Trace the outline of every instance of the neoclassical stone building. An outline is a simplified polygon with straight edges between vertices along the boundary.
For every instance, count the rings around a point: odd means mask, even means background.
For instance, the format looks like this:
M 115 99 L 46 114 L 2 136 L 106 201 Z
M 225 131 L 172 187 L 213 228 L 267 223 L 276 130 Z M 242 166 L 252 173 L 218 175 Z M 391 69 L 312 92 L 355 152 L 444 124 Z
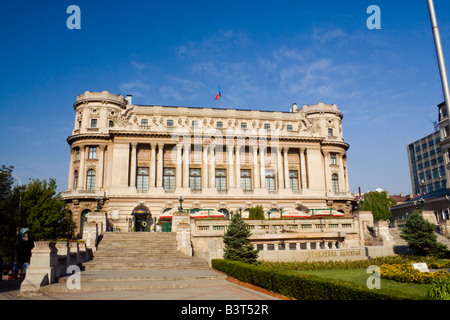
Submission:
M 67 140 L 70 146 L 70 163 L 68 189 L 62 194 L 81 231 L 85 216 L 100 205 L 111 225 L 123 231 L 141 230 L 143 220 L 147 228 L 156 222 L 161 214 L 179 206 L 179 197 L 183 198 L 182 208 L 212 209 L 226 214 L 241 209 L 244 213 L 251 207 L 262 205 L 266 213 L 280 216 L 284 210 L 331 208 L 350 216 L 354 195 L 349 192 L 346 150 L 350 147 L 343 139 L 342 128 L 342 115 L 337 106 L 320 103 L 299 108 L 294 104 L 291 109 L 284 112 L 214 108 L 178 107 L 147 105 L 132 105 L 131 96 L 124 97 L 106 92 L 86 92 L 78 96 L 74 104 L 75 116 L 74 130 Z

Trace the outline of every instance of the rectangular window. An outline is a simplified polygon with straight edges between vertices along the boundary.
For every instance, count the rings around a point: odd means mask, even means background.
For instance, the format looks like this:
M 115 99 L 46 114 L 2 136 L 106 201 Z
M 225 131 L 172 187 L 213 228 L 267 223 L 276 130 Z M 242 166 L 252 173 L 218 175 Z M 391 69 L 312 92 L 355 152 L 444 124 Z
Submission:
M 73 186 L 73 190 L 76 190 L 78 187 L 78 181 L 79 175 L 78 177 L 78 172 L 77 169 L 74 173 L 74 179 Z
M 80 160 L 80 151 L 78 148 L 75 152 L 75 160 Z
M 148 119 L 141 119 L 141 126 L 148 126 Z
M 217 121 L 217 128 L 223 128 L 223 122 L 221 121 Z
M 333 130 L 334 129 L 330 128 L 328 130 L 328 136 L 333 136 Z
M 94 147 L 89 147 L 88 158 L 89 159 L 96 159 L 96 149 L 98 148 Z
M 441 177 L 444 177 L 445 175 L 445 168 L 446 167 L 443 166 L 439 167 L 439 173 Z
M 332 189 L 334 193 L 335 191 L 335 193 L 339 192 L 339 181 L 338 176 L 337 174 L 333 174 L 332 177 Z
M 201 169 L 197 168 L 191 168 L 189 171 L 189 185 L 191 190 L 196 191 L 200 191 L 201 189 Z
M 197 120 L 193 120 L 192 123 L 192 127 L 194 128 L 198 127 L 198 121 Z
M 215 185 L 217 190 L 220 191 L 225 191 L 227 190 L 226 171 L 225 169 L 215 169 Z
M 270 125 L 271 124 L 267 123 L 265 124 L 264 125 L 264 129 L 266 130 L 270 130 Z
M 441 189 L 440 182 L 439 181 L 434 183 L 434 187 L 435 191 L 437 191 Z
M 164 168 L 163 175 L 163 188 L 166 190 L 175 190 L 175 168 Z
M 291 125 L 287 125 L 287 131 L 290 131 L 288 132 L 293 131 L 293 126 Z
M 173 120 L 172 119 L 168 119 L 167 122 L 167 126 L 169 127 L 173 127 Z
M 91 119 L 91 128 L 96 128 L 97 126 L 97 119 Z
M 438 178 L 439 176 L 438 170 L 439 169 L 436 168 L 432 169 L 432 172 L 433 178 Z
M 298 171 L 296 170 L 290 170 L 289 173 L 290 184 L 291 190 L 299 190 L 298 175 Z
M 275 189 L 275 174 L 274 170 L 266 170 L 265 179 L 265 181 L 266 189 L 270 191 L 274 191 Z
M 330 159 L 331 165 L 337 165 L 337 157 L 335 153 L 331 153 L 330 155 Z
M 252 190 L 251 179 L 251 170 L 247 169 L 241 169 L 241 181 L 240 179 L 242 189 L 245 191 L 250 191 Z
M 139 167 L 137 170 L 136 189 L 139 190 L 148 190 L 149 184 L 149 171 L 148 167 Z

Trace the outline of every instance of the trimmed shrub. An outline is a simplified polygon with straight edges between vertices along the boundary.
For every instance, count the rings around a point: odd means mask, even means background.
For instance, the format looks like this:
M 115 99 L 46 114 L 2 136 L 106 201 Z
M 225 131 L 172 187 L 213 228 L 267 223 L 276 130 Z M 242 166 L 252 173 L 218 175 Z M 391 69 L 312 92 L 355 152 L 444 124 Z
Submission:
M 382 293 L 362 287 L 356 286 L 345 281 L 324 279 L 316 276 L 301 274 L 297 272 L 289 271 L 283 271 L 257 266 L 235 261 L 230 261 L 218 259 L 212 259 L 212 268 L 223 272 L 229 276 L 237 279 L 271 291 L 300 300 L 396 300 L 402 298 L 393 293 Z

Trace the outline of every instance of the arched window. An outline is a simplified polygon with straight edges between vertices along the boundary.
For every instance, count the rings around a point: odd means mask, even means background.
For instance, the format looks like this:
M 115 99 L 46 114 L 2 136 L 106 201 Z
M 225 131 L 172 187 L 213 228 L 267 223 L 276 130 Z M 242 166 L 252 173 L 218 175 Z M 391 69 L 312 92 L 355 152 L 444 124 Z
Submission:
M 332 191 L 336 193 L 337 192 L 339 192 L 339 179 L 337 174 L 333 174 L 332 177 Z
M 78 179 L 79 177 L 78 170 L 75 170 L 74 173 L 73 186 L 73 190 L 76 190 L 78 186 Z
M 95 170 L 91 169 L 89 169 L 87 173 L 86 185 L 86 189 L 89 190 L 94 190 L 95 188 Z
M 222 208 L 217 211 L 221 213 L 222 213 L 227 220 L 229 217 L 229 212 L 226 208 Z

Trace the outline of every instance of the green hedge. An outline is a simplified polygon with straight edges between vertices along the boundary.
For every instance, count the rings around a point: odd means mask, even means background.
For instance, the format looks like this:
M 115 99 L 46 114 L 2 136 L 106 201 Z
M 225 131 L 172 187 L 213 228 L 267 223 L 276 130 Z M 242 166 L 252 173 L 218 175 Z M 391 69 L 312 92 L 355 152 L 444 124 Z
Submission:
M 394 293 L 389 293 L 385 292 L 381 293 L 374 289 L 372 290 L 363 287 L 359 287 L 344 281 L 324 279 L 316 276 L 301 274 L 298 272 L 277 270 L 243 263 L 241 262 L 218 259 L 212 259 L 212 266 L 213 268 L 241 281 L 290 297 L 300 300 L 395 300 L 402 299 Z

